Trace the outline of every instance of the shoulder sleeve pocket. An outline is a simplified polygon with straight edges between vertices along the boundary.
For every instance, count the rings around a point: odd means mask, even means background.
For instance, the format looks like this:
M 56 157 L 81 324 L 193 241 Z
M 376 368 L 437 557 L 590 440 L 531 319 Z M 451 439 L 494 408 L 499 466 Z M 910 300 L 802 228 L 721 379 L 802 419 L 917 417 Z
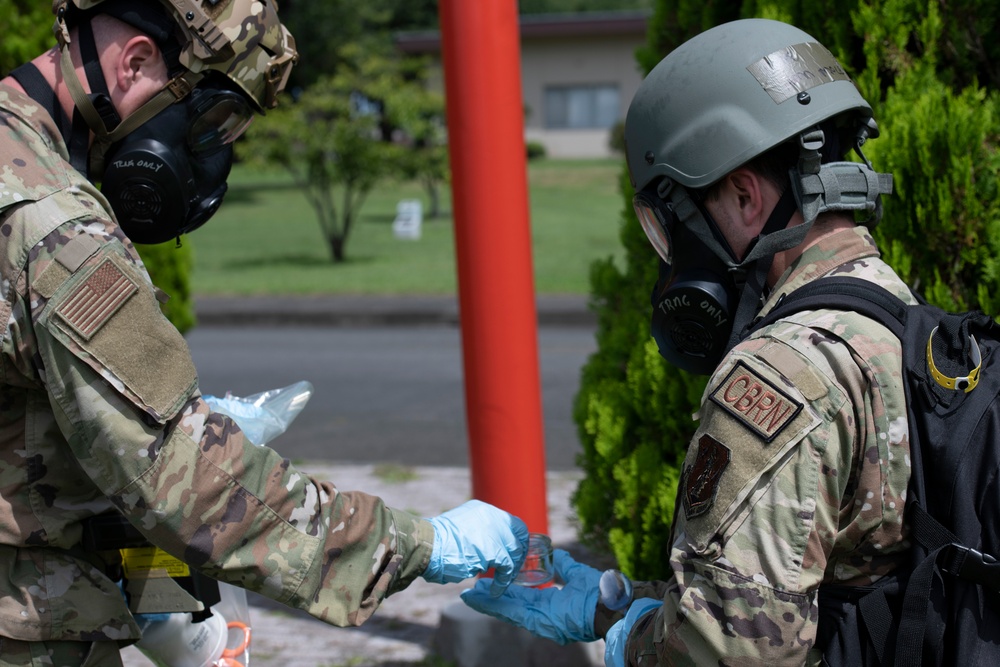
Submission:
M 100 253 L 67 280 L 54 294 L 46 309 L 47 327 L 55 338 L 88 364 L 131 402 L 158 421 L 167 421 L 181 409 L 197 382 L 197 375 L 185 340 L 161 312 L 151 287 L 142 272 L 129 261 L 115 253 Z
M 702 406 L 702 422 L 689 449 L 681 483 L 682 520 L 684 531 L 697 550 L 703 551 L 745 513 L 744 509 L 753 503 L 753 496 L 769 483 L 775 469 L 791 449 L 819 425 L 820 420 L 807 399 L 774 369 L 746 356 L 716 375 L 706 394 L 708 399 Z

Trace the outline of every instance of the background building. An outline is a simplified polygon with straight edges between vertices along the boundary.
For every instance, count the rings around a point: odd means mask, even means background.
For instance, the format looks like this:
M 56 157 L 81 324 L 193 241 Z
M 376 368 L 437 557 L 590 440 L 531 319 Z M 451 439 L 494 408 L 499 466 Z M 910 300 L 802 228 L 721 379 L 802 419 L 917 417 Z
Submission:
M 549 157 L 562 158 L 611 156 L 610 141 L 612 129 L 621 121 L 642 78 L 635 56 L 636 49 L 645 43 L 648 12 L 642 11 L 547 14 L 522 16 L 520 20 L 522 93 L 525 110 L 525 141 L 541 143 Z M 437 31 L 401 32 L 396 38 L 397 47 L 404 53 L 431 55 L 430 85 L 444 91 L 440 59 L 440 35 Z

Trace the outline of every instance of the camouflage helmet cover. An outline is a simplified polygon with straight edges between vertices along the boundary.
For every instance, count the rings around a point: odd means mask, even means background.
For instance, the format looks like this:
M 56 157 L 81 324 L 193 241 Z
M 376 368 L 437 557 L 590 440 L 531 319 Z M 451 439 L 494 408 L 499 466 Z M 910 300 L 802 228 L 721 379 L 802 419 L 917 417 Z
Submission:
M 641 189 L 665 176 L 687 187 L 700 188 L 713 184 L 728 173 L 770 149 L 831 118 L 850 116 L 853 123 L 865 124 L 873 112 L 835 57 L 811 36 L 790 24 L 764 19 L 744 19 L 720 25 L 695 36 L 672 51 L 645 78 L 630 104 L 625 123 L 626 158 L 634 187 Z
M 248 95 L 260 112 L 277 105 L 277 96 L 284 88 L 297 57 L 294 39 L 278 18 L 276 0 L 135 0 L 160 2 L 171 11 L 181 32 L 183 44 L 179 60 L 184 67 L 193 72 L 217 71 L 228 77 Z M 81 10 L 90 10 L 106 0 L 53 0 L 53 8 L 58 17 L 61 9 L 70 4 Z

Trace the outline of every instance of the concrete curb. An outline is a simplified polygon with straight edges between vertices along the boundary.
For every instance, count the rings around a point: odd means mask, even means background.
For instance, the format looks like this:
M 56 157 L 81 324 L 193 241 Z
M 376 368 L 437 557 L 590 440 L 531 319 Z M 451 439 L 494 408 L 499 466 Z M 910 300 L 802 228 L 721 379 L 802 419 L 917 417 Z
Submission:
M 261 325 L 282 326 L 458 326 L 460 317 L 457 297 L 453 296 L 418 295 L 414 296 L 349 295 L 345 296 L 205 296 L 195 297 L 195 308 L 198 324 L 205 326 Z M 597 316 L 588 308 L 588 297 L 579 295 L 539 295 L 536 300 L 536 309 L 539 326 L 595 326 Z

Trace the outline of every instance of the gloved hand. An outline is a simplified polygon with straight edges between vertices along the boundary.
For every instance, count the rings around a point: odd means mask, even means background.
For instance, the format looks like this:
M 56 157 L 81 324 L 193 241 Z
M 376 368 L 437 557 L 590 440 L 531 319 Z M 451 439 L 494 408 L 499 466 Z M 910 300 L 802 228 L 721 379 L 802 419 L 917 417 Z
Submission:
M 498 597 L 513 580 L 522 566 L 527 552 L 528 532 L 526 525 L 521 519 L 481 501 L 472 500 L 429 520 L 435 533 L 432 555 L 428 567 L 421 576 L 431 583 L 446 583 L 462 581 L 495 567 L 495 577 L 492 581 L 491 594 Z
M 594 617 L 599 594 L 598 583 L 602 572 L 577 562 L 565 550 L 555 549 L 553 553 L 553 563 L 556 574 L 566 584 L 562 587 L 534 588 L 511 586 L 500 598 L 492 598 L 487 594 L 488 580 L 480 580 L 475 586 L 461 593 L 462 600 L 474 610 L 490 615 L 527 630 L 537 636 L 547 638 L 563 645 L 575 641 L 594 641 L 597 637 L 594 630 Z
M 628 638 L 632 628 L 639 618 L 663 605 L 663 601 L 651 598 L 641 598 L 634 601 L 630 606 L 624 618 L 615 623 L 606 634 L 605 667 L 624 667 L 625 651 Z

